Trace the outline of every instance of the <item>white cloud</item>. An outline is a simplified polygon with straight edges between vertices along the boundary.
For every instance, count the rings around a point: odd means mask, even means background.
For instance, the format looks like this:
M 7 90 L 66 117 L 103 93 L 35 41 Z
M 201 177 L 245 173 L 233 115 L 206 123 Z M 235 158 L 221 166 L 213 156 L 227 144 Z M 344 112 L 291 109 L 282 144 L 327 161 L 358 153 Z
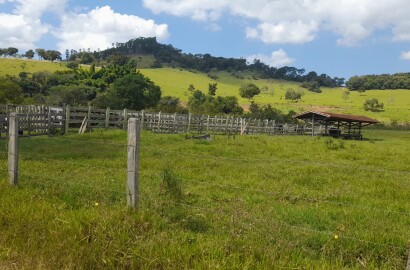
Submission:
M 296 22 L 286 22 L 275 24 L 264 23 L 257 26 L 257 28 L 246 28 L 246 34 L 247 38 L 259 39 L 266 43 L 303 43 L 308 42 L 313 40 L 318 27 L 316 23 L 312 21 L 308 24 L 298 21 Z
M 16 47 L 20 49 L 33 49 L 35 45 L 33 44 L 40 39 L 42 35 L 48 32 L 48 26 L 44 25 L 37 19 L 30 19 L 26 18 L 22 15 L 4 14 L 0 14 L 0 47 Z
M 46 12 L 61 12 L 65 5 L 66 0 L 44 0 L 40 1 L 34 0 L 0 0 L 0 5 L 10 1 L 13 5 L 13 10 L 11 14 L 4 13 L 0 13 L 0 47 L 10 47 L 8 46 L 16 47 L 20 49 L 32 49 L 35 47 L 35 43 L 45 34 L 49 32 L 50 26 L 41 22 L 41 16 Z
M 58 43 L 58 49 L 62 51 L 66 49 L 78 49 L 82 48 L 95 50 L 99 49 L 105 49 L 115 42 L 124 42 L 130 39 L 142 36 L 145 37 L 156 37 L 160 40 L 165 40 L 169 35 L 167 24 L 157 24 L 152 20 L 148 20 L 135 16 L 116 13 L 108 6 L 96 8 L 87 13 L 79 14 L 67 14 L 62 17 L 62 23 L 58 30 L 54 34 L 56 38 L 60 40 Z
M 264 63 L 270 66 L 275 67 L 281 67 L 292 64 L 294 61 L 294 59 L 289 57 L 286 52 L 282 49 L 278 49 L 280 50 L 274 51 L 272 52 L 270 56 L 265 55 L 263 54 L 259 54 L 253 55 L 246 57 L 247 61 L 251 63 L 252 61 L 253 63 L 254 59 L 258 59 Z
M 237 0 L 233 1 L 225 0 L 214 1 L 211 5 L 208 0 L 143 0 L 144 6 L 156 13 L 165 13 L 177 16 L 191 17 L 191 19 L 214 22 L 228 15 L 239 16 L 249 19 L 249 23 L 256 21 L 256 26 L 249 26 L 246 30 L 247 37 L 259 39 L 266 43 L 302 43 L 312 41 L 319 30 L 332 31 L 338 35 L 337 43 L 344 46 L 353 46 L 359 44 L 379 30 L 390 30 L 392 40 L 401 41 L 410 41 L 410 18 L 407 13 L 410 8 L 410 1 L 406 0 L 297 0 Z
M 401 51 L 401 57 L 399 57 L 403 60 L 410 60 L 410 51 L 403 51 L 402 53 Z

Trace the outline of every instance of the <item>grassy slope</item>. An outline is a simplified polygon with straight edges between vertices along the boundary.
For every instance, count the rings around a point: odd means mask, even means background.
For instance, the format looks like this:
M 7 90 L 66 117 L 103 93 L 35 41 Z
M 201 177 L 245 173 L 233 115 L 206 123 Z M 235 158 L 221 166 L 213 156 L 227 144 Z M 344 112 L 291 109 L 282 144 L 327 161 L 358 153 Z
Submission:
M 180 97 L 182 101 L 187 101 L 188 97 L 187 89 L 190 83 L 197 88 L 207 93 L 208 83 L 217 82 L 218 86 L 217 95 L 232 95 L 238 96 L 240 103 L 245 106 L 249 104 L 247 100 L 239 97 L 238 92 L 240 85 L 251 81 L 261 87 L 267 86 L 269 90 L 255 97 L 255 102 L 265 104 L 270 103 L 275 107 L 285 111 L 291 110 L 300 111 L 312 109 L 320 109 L 328 111 L 366 115 L 382 121 L 389 122 L 393 120 L 400 122 L 410 122 L 410 90 L 376 90 L 368 91 L 363 94 L 356 92 L 351 92 L 350 99 L 345 102 L 342 98 L 342 94 L 345 89 L 341 88 L 334 89 L 324 88 L 322 93 L 318 94 L 304 90 L 304 95 L 301 102 L 294 103 L 284 99 L 286 90 L 290 88 L 302 90 L 297 83 L 283 81 L 263 80 L 253 80 L 249 78 L 243 80 L 239 80 L 226 73 L 218 73 L 219 79 L 215 80 L 210 79 L 206 74 L 192 72 L 177 69 L 165 68 L 161 69 L 144 69 L 140 71 L 149 77 L 162 88 L 164 95 L 171 95 Z M 385 105 L 385 112 L 365 112 L 362 107 L 365 100 L 370 98 L 376 98 Z
M 275 107 L 284 111 L 294 110 L 299 111 L 311 109 L 320 109 L 329 111 L 365 115 L 387 122 L 393 121 L 404 122 L 410 122 L 410 90 L 376 90 L 368 91 L 362 95 L 356 92 L 351 92 L 350 98 L 346 103 L 342 98 L 343 89 L 322 89 L 323 93 L 317 94 L 304 90 L 304 95 L 301 102 L 295 103 L 284 100 L 286 90 L 290 88 L 303 90 L 295 83 L 283 81 L 263 80 L 253 80 L 249 78 L 241 80 L 234 78 L 224 71 L 217 74 L 219 77 L 216 81 L 211 79 L 205 74 L 169 68 L 164 68 L 160 69 L 142 69 L 141 72 L 149 77 L 162 88 L 164 95 L 171 95 L 180 97 L 185 103 L 188 99 L 187 87 L 191 84 L 207 93 L 208 83 L 217 81 L 218 85 L 217 95 L 232 95 L 238 96 L 240 103 L 245 107 L 250 104 L 247 100 L 239 97 L 238 92 L 240 85 L 249 82 L 256 83 L 259 87 L 268 86 L 268 92 L 262 93 L 255 98 L 255 102 L 265 104 L 270 103 Z M 45 61 L 0 58 L 0 76 L 11 75 L 17 75 L 24 70 L 26 72 L 66 70 L 63 63 L 53 63 Z M 363 102 L 370 98 L 376 98 L 385 104 L 385 112 L 367 112 L 362 109 Z M 153 62 L 152 56 L 141 56 L 141 59 L 137 58 L 137 61 L 141 61 L 143 66 L 150 66 Z M 22 68 L 22 64 L 25 64 L 25 69 Z
M 7 76 L 5 75 L 17 76 L 21 72 L 25 71 L 31 73 L 41 71 L 48 71 L 53 72 L 59 70 L 67 70 L 64 63 L 55 63 L 48 61 L 30 60 L 24 59 L 20 59 L 0 58 L 0 76 Z
M 126 144 L 126 133 L 122 131 L 96 131 L 91 134 L 49 138 L 41 137 L 20 140 L 20 188 L 10 188 L 6 181 L 5 142 L 0 141 L 0 224 L 0 269 L 89 269 L 94 268 L 117 269 L 241 269 L 249 267 L 254 269 L 287 268 L 326 269 L 361 269 L 363 264 L 369 269 L 403 269 L 406 263 L 410 221 L 410 158 L 410 134 L 406 132 L 372 130 L 364 134 L 370 141 L 338 141 L 330 139 L 295 136 L 238 136 L 234 139 L 218 137 L 211 141 L 186 141 L 182 135 L 160 135 L 143 132 L 140 151 L 141 161 L 141 205 L 138 214 L 125 209 L 124 187 L 126 168 L 126 148 L 116 144 Z M 167 187 L 158 174 L 164 169 L 171 170 L 175 176 Z M 182 186 L 180 197 L 174 186 Z

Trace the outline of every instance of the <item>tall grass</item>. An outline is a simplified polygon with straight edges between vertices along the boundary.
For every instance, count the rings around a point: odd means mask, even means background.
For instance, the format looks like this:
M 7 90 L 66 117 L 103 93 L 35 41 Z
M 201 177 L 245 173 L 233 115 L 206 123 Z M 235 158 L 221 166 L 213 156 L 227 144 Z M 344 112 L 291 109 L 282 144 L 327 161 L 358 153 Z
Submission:
M 125 208 L 126 150 L 126 133 L 122 131 L 97 131 L 90 134 L 20 139 L 20 185 L 16 188 L 10 187 L 6 180 L 6 162 L 5 143 L 1 144 L 0 219 L 0 268 L 37 269 L 91 269 L 98 268 L 119 269 L 200 269 L 204 268 L 239 269 L 247 268 L 260 269 L 282 268 L 311 269 L 403 269 L 406 262 L 410 220 L 410 186 L 409 133 L 397 131 L 366 131 L 364 141 L 327 142 L 329 139 L 297 136 L 239 136 L 235 138 L 217 137 L 211 141 L 186 140 L 183 135 L 162 135 L 142 132 L 140 153 L 140 205 L 138 213 Z

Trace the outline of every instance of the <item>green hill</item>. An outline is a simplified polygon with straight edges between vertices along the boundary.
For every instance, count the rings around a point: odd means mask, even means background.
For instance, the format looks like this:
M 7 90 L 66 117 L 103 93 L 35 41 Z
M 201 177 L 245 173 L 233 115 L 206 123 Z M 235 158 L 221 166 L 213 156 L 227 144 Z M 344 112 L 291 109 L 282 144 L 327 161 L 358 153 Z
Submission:
M 347 89 L 343 88 L 322 88 L 322 93 L 314 93 L 300 87 L 298 83 L 286 81 L 268 80 L 261 79 L 255 80 L 250 76 L 245 76 L 245 79 L 239 79 L 226 72 L 217 72 L 212 73 L 219 78 L 213 80 L 206 74 L 198 72 L 192 72 L 180 69 L 164 68 L 159 69 L 142 69 L 139 71 L 152 80 L 161 87 L 164 95 L 170 95 L 179 97 L 185 103 L 188 99 L 188 85 L 193 84 L 197 90 L 199 89 L 206 93 L 208 90 L 208 83 L 218 82 L 218 87 L 217 94 L 222 96 L 233 95 L 238 97 L 240 104 L 246 108 L 250 103 L 249 101 L 240 97 L 238 93 L 240 85 L 246 83 L 250 82 L 254 83 L 260 87 L 266 87 L 262 93 L 254 98 L 255 103 L 270 104 L 274 107 L 286 111 L 293 110 L 297 112 L 307 110 L 321 110 L 342 113 L 348 113 L 368 116 L 384 122 L 397 122 L 402 123 L 410 121 L 410 90 L 373 90 L 362 93 L 352 91 L 348 100 L 346 102 L 342 97 L 342 93 Z M 365 99 L 376 98 L 385 105 L 385 110 L 381 112 L 364 111 L 363 107 Z M 292 102 L 285 99 L 285 93 L 287 89 L 292 89 L 303 91 L 304 94 L 301 101 L 297 102 Z
M 209 83 L 218 83 L 218 88 L 216 94 L 223 96 L 237 96 L 241 105 L 246 109 L 250 105 L 249 101 L 239 96 L 238 92 L 241 85 L 250 82 L 254 83 L 263 89 L 260 95 L 254 98 L 255 103 L 268 104 L 285 112 L 292 110 L 297 112 L 307 110 L 321 110 L 333 112 L 365 115 L 389 123 L 393 122 L 404 123 L 410 122 L 410 90 L 373 90 L 362 93 L 352 91 L 349 99 L 345 101 L 342 97 L 345 88 L 322 88 L 322 93 L 314 93 L 300 87 L 299 83 L 279 80 L 254 79 L 250 74 L 241 74 L 241 79 L 228 72 L 211 72 L 212 77 L 205 73 L 175 68 L 159 68 L 157 69 L 139 69 L 142 73 L 161 87 L 164 96 L 169 95 L 178 97 L 184 102 L 188 102 L 188 85 L 193 84 L 195 88 L 207 93 Z M 47 61 L 39 61 L 35 60 L 0 58 L 0 77 L 8 75 L 15 76 L 24 71 L 29 72 L 67 70 L 64 63 L 55 63 Z M 385 111 L 378 112 L 364 111 L 363 104 L 365 99 L 375 98 L 384 104 Z M 301 101 L 295 102 L 285 100 L 285 92 L 289 89 L 295 89 L 304 93 Z M 149 66 L 155 59 L 147 56 L 135 59 L 141 62 L 138 66 Z
M 33 60 L 24 59 L 6 58 L 0 58 L 0 77 L 8 75 L 13 76 L 17 76 L 21 72 L 26 72 L 30 73 L 42 71 L 48 71 L 53 72 L 59 70 L 68 70 L 63 62 L 59 63 L 47 61 Z

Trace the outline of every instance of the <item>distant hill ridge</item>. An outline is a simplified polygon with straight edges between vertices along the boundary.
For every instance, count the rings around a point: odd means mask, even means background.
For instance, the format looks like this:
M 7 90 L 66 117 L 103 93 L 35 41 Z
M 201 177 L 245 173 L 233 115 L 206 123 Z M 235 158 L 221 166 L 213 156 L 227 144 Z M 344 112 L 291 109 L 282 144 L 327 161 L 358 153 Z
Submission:
M 75 59 L 78 54 L 85 53 L 90 53 L 97 59 L 103 60 L 108 59 L 114 55 L 119 54 L 130 56 L 137 55 L 153 55 L 155 60 L 151 67 L 158 68 L 165 66 L 197 70 L 203 72 L 208 73 L 214 70 L 219 71 L 227 71 L 240 78 L 243 72 L 251 72 L 255 78 L 270 79 L 276 79 L 299 82 L 318 82 L 320 86 L 331 87 L 339 87 L 344 85 L 344 78 L 332 78 L 326 74 L 318 74 L 314 71 L 306 73 L 305 69 L 299 69 L 295 67 L 286 66 L 278 68 L 268 66 L 256 58 L 253 63 L 247 64 L 246 59 L 240 58 L 233 58 L 215 57 L 209 54 L 199 54 L 183 53 L 181 50 L 169 45 L 158 43 L 155 37 L 141 37 L 122 43 L 117 43 L 111 48 L 97 52 L 78 52 L 72 49 L 69 57 Z

